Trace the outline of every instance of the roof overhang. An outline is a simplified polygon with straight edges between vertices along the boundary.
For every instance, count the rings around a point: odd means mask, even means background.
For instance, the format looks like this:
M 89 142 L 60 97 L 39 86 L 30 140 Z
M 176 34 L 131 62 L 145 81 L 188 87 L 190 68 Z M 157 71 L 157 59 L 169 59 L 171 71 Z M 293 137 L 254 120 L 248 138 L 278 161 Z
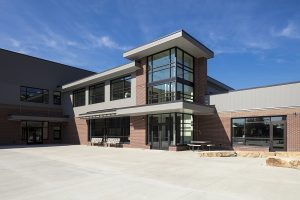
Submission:
M 17 121 L 40 121 L 57 122 L 67 122 L 69 121 L 69 117 L 52 117 L 36 116 L 21 115 L 17 115 L 18 114 L 14 115 L 10 115 L 8 116 L 8 120 Z
M 156 104 L 141 106 L 119 109 L 116 111 L 116 115 L 119 116 L 135 116 L 151 114 L 167 113 L 174 112 L 178 112 L 194 114 L 199 115 L 211 115 L 215 114 L 215 108 L 213 107 L 195 104 L 194 103 L 182 102 L 174 102 L 172 103 Z
M 208 59 L 213 57 L 214 53 L 204 45 L 183 30 L 181 30 L 174 33 L 170 34 L 152 42 L 146 44 L 133 49 L 128 51 L 123 54 L 123 57 L 132 60 L 137 60 L 142 58 L 156 53 L 176 46 L 182 49 L 197 58 L 203 57 L 208 58 Z
M 120 76 L 135 72 L 135 71 L 139 69 L 135 61 L 124 65 L 117 67 L 111 69 L 88 77 L 84 78 L 68 84 L 62 86 L 62 90 L 65 91 L 71 90 L 75 88 L 78 88 L 86 86 L 92 84 L 101 82 L 107 80 L 119 77 Z

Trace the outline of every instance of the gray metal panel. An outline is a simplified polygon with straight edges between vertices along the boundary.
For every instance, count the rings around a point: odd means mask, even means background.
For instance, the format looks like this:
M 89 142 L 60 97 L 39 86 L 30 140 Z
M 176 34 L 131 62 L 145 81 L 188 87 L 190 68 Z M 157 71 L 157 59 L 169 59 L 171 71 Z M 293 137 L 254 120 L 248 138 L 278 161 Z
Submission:
M 233 91 L 228 93 L 209 96 L 210 105 L 215 105 L 218 112 L 229 111 L 233 111 L 255 109 L 275 108 L 286 107 L 296 107 L 300 106 L 300 83 L 295 83 L 291 84 L 280 85 L 269 87 L 264 87 L 252 89 L 237 91 Z

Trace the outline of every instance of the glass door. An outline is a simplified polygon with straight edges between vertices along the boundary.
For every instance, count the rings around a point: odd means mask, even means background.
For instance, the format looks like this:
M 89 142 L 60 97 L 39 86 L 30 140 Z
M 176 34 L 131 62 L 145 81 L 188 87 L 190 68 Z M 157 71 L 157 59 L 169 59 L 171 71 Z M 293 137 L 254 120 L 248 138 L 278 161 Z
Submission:
M 282 151 L 286 150 L 286 145 L 285 141 L 286 135 L 286 123 L 284 122 L 273 122 L 271 123 L 270 136 L 270 150 L 275 151 Z
M 43 137 L 42 128 L 32 127 L 28 127 L 27 130 L 27 143 L 30 144 L 39 144 L 43 143 Z
M 150 121 L 149 128 L 150 134 L 151 148 L 153 149 L 168 150 L 169 148 L 170 141 L 172 130 L 172 117 L 170 117 L 170 114 L 159 114 L 157 115 L 153 115 L 150 117 Z

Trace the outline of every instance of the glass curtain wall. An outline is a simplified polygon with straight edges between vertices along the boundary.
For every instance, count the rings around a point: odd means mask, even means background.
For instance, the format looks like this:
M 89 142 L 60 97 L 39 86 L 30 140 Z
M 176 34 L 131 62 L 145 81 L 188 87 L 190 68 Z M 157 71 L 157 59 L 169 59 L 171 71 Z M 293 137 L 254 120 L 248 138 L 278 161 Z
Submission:
M 95 119 L 91 119 L 90 122 L 90 127 L 89 142 L 91 137 L 114 138 L 120 138 L 123 143 L 129 142 L 130 128 L 130 118 L 128 117 L 119 117 L 115 118 L 111 118 Z
M 189 114 L 181 113 L 165 113 L 163 114 L 148 115 L 148 143 L 152 146 L 158 147 L 160 142 L 160 147 L 166 147 L 165 143 L 168 142 L 168 146 L 171 145 L 175 146 L 176 145 L 183 145 L 188 143 L 192 140 L 193 136 L 193 115 Z
M 194 57 L 183 51 L 179 48 L 175 47 L 153 55 L 148 56 L 147 66 L 148 80 L 148 104 L 165 102 L 177 100 L 181 100 L 193 102 L 194 91 Z
M 272 148 L 279 148 L 283 149 L 285 141 L 284 136 L 284 131 L 285 127 L 284 123 L 287 117 L 284 116 L 277 116 L 273 117 L 262 117 L 240 118 L 232 119 L 232 143 L 235 145 L 263 146 L 269 146 Z

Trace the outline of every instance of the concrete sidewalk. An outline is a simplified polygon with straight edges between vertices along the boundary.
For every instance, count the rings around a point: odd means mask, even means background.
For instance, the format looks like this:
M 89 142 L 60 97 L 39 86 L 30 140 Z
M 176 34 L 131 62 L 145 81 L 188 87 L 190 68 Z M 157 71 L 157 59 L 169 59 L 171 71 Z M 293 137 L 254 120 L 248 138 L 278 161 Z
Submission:
M 268 199 L 277 200 L 297 199 L 300 195 L 300 170 L 266 167 L 264 158 L 201 158 L 194 152 L 173 152 L 150 150 L 94 147 L 86 146 L 49 146 L 45 147 L 11 148 L 0 149 L 0 200 L 27 199 L 68 199 L 72 200 L 81 199 L 134 199 L 138 200 L 145 199 L 237 199 Z

